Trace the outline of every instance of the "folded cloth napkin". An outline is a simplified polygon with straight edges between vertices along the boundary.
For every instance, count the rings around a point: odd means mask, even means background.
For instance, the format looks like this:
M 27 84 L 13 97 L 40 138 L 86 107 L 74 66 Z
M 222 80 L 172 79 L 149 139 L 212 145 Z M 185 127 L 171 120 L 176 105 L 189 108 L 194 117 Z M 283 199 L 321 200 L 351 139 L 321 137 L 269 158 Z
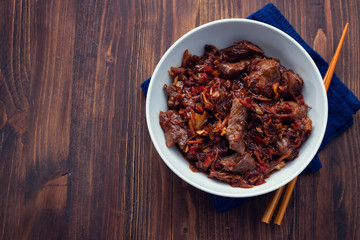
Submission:
M 353 124 L 353 120 L 352 115 L 356 113 L 356 111 L 360 109 L 360 102 L 348 88 L 342 83 L 338 77 L 334 74 L 327 94 L 329 107 L 327 127 L 323 141 L 320 147 L 319 151 L 323 149 L 333 138 L 339 135 Z M 283 31 L 296 40 L 310 55 L 316 64 L 323 78 L 329 66 L 322 57 L 309 46 L 300 36 L 275 6 L 270 3 L 247 18 L 250 19 L 266 23 L 275 27 Z M 224 212 L 238 206 L 252 198 L 231 198 L 211 195 L 214 208 L 219 212 Z M 303 173 L 318 171 L 322 166 L 317 154 Z M 141 84 L 142 91 L 146 94 L 151 78 L 149 78 Z

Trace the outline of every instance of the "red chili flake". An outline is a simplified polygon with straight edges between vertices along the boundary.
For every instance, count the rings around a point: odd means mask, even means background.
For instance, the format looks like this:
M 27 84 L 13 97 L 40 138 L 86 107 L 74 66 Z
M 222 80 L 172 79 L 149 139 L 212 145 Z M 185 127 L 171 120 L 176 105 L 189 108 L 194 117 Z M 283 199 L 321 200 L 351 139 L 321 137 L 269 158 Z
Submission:
M 198 151 L 197 151 L 200 147 L 198 143 L 195 143 L 191 145 L 189 149 L 189 154 L 193 155 L 197 154 Z
M 301 125 L 301 121 L 297 119 L 294 120 L 294 124 L 297 128 L 298 127 Z
M 198 94 L 197 89 L 197 87 L 196 89 L 193 85 L 190 89 L 192 95 L 194 96 Z
M 201 80 L 206 81 L 210 80 L 210 79 L 207 73 L 200 72 L 202 73 L 198 73 L 198 76 Z
M 198 87 L 196 87 L 192 86 L 190 89 L 191 93 L 193 96 L 197 95 L 203 91 L 204 90 L 204 86 L 202 85 Z
M 193 86 L 195 82 L 193 77 L 191 76 L 190 76 L 187 81 L 184 81 L 184 85 L 187 86 Z
M 197 105 L 196 107 L 195 105 L 195 110 L 200 113 L 203 113 L 204 109 L 203 109 L 202 105 Z
M 268 166 L 265 162 L 260 162 L 259 165 L 259 169 L 262 173 L 266 173 L 267 172 L 269 167 Z
M 185 69 L 181 67 L 171 67 L 171 69 L 172 73 L 176 76 L 181 75 L 185 73 Z
M 209 167 L 211 164 L 214 158 L 215 157 L 211 154 L 207 154 L 206 158 L 205 156 L 204 165 L 205 167 Z
M 244 106 L 249 108 L 250 107 L 252 106 L 252 103 L 250 98 L 243 98 L 245 99 L 239 101 L 244 105 Z
M 261 137 L 257 136 L 254 136 L 253 139 L 257 144 L 260 144 L 262 141 Z
M 267 152 L 269 155 L 273 155 L 275 153 L 273 149 L 268 149 Z
M 231 89 L 232 85 L 230 81 L 228 80 L 226 81 L 225 81 L 224 85 L 226 89 L 229 89 L 227 90 Z
M 214 71 L 211 67 L 207 66 L 202 66 L 204 67 L 201 67 L 197 70 L 200 72 L 205 72 L 212 73 Z

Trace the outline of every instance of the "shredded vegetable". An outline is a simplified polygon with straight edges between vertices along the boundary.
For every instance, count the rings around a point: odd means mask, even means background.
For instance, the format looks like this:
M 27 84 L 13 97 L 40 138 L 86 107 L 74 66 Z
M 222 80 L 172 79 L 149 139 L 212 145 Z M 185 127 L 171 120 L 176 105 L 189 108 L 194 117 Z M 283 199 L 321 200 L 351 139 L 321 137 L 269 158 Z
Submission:
M 307 115 L 309 108 L 306 104 L 301 93 L 303 81 L 299 75 L 281 65 L 279 60 L 266 56 L 260 48 L 250 42 L 244 40 L 224 49 L 219 49 L 211 45 L 205 45 L 205 52 L 202 56 L 192 55 L 187 49 L 184 54 L 181 66 L 177 67 L 171 67 L 169 73 L 173 80 L 172 84 L 164 86 L 168 99 L 168 111 L 159 113 L 160 122 L 165 134 L 166 143 L 168 147 L 177 146 L 193 170 L 206 173 L 209 177 L 225 182 L 234 187 L 240 187 L 247 188 L 262 184 L 274 172 L 284 167 L 288 161 L 294 160 L 298 155 L 301 146 L 311 134 L 311 121 Z

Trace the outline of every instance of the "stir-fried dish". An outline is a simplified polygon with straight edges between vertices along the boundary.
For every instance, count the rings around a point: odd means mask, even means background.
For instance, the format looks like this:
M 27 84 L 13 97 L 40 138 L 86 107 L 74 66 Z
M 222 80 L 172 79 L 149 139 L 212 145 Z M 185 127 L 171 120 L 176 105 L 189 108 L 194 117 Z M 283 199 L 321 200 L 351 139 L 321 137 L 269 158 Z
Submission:
M 264 55 L 263 50 L 250 42 L 244 40 L 224 49 L 219 49 L 211 45 L 205 45 L 205 52 L 202 56 L 192 55 L 186 50 L 180 67 L 171 67 L 169 73 L 173 79 L 173 84 L 163 86 L 168 96 L 168 111 L 159 113 L 160 124 L 165 134 L 166 145 L 170 147 L 176 145 L 190 164 L 192 170 L 206 173 L 209 177 L 228 183 L 232 186 L 246 188 L 264 183 L 271 173 L 284 167 L 287 161 L 293 160 L 298 156 L 300 147 L 311 133 L 311 121 L 307 115 L 308 107 L 304 101 L 302 91 L 303 81 L 299 75 L 281 65 L 279 60 Z

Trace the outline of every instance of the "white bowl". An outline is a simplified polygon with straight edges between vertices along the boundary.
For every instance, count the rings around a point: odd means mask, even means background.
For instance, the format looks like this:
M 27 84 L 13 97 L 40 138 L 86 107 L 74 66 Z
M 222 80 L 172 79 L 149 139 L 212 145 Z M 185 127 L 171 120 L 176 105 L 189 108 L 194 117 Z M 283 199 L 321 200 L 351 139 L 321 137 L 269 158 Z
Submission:
M 149 132 L 155 148 L 165 163 L 172 171 L 186 182 L 199 189 L 216 195 L 230 197 L 247 197 L 261 195 L 275 190 L 288 183 L 303 171 L 317 153 L 323 138 L 327 122 L 328 106 L 326 92 L 322 78 L 314 62 L 308 54 L 296 41 L 280 30 L 264 23 L 245 19 L 225 19 L 208 23 L 198 27 L 185 34 L 168 49 L 159 62 L 153 74 L 148 90 L 146 102 L 146 115 Z M 312 109 L 307 113 L 312 122 L 312 134 L 302 146 L 298 158 L 287 163 L 285 167 L 271 175 L 264 184 L 250 188 L 235 188 L 227 184 L 208 178 L 206 174 L 191 171 L 187 162 L 176 147 L 168 148 L 165 143 L 164 132 L 159 123 L 159 111 L 167 111 L 167 96 L 163 88 L 164 84 L 170 84 L 172 80 L 168 73 L 171 66 L 180 66 L 184 52 L 187 48 L 191 54 L 203 55 L 205 44 L 210 44 L 222 49 L 242 40 L 247 40 L 259 46 L 268 56 L 280 59 L 281 64 L 287 68 L 293 70 L 302 77 L 304 84 L 302 93 L 306 102 Z

